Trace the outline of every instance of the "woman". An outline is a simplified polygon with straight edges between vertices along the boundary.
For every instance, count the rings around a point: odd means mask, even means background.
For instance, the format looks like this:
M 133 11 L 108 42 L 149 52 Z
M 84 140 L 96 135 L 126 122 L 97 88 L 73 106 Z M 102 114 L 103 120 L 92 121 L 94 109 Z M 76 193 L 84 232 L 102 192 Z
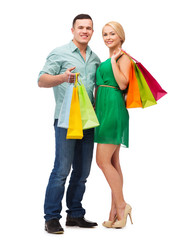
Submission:
M 98 87 L 96 97 L 96 113 L 101 126 L 95 128 L 95 142 L 98 142 L 97 147 L 96 160 L 98 165 L 101 169 L 107 180 L 112 192 L 112 203 L 109 217 L 109 221 L 105 221 L 102 225 L 106 227 L 119 228 L 126 226 L 127 217 L 129 214 L 132 224 L 131 213 L 131 206 L 125 202 L 122 190 L 123 184 L 123 178 L 119 160 L 119 153 L 121 144 L 128 148 L 128 140 L 129 116 L 125 106 L 125 103 L 123 97 L 123 92 L 128 86 L 131 62 L 128 56 L 124 55 L 121 50 L 121 46 L 125 40 L 124 30 L 120 24 L 116 22 L 108 22 L 103 28 L 102 32 L 104 41 L 107 47 L 109 48 L 110 58 L 108 59 L 100 65 L 97 71 L 97 82 Z

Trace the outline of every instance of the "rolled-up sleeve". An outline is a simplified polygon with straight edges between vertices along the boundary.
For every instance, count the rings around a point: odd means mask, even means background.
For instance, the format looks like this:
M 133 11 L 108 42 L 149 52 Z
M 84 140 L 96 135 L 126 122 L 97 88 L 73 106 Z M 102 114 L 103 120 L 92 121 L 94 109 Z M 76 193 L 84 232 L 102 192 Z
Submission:
M 38 77 L 38 81 L 41 76 L 42 75 L 44 74 L 57 75 L 59 74 L 62 66 L 62 61 L 61 63 L 60 56 L 58 54 L 52 53 L 47 57 L 45 64 L 43 68 L 40 72 Z

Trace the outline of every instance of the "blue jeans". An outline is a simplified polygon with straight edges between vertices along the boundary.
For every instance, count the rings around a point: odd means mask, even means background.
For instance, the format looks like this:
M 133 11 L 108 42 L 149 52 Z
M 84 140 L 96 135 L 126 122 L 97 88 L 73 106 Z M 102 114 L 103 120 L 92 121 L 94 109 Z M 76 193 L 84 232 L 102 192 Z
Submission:
M 66 194 L 67 213 L 72 217 L 83 217 L 85 214 L 85 210 L 82 206 L 81 202 L 85 191 L 85 184 L 89 175 L 91 166 L 93 152 L 94 142 L 94 129 L 89 129 L 83 131 L 84 136 L 82 140 L 66 139 L 67 129 L 57 127 L 57 121 L 56 119 L 54 125 L 55 131 L 56 151 L 55 158 L 54 167 L 51 173 L 46 191 L 44 207 L 45 219 L 47 221 L 54 218 L 61 219 L 62 201 L 65 190 L 65 183 L 68 176 L 72 166 L 72 170 L 70 179 Z

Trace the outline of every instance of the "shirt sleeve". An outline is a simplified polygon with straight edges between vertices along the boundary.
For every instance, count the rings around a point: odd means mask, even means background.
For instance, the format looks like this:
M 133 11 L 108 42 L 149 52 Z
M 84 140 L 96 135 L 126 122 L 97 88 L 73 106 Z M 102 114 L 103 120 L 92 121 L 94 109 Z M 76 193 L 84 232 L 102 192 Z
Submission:
M 38 81 L 42 74 L 58 75 L 59 74 L 62 66 L 62 63 L 60 59 L 58 54 L 51 52 L 53 53 L 50 53 L 46 60 L 45 64 L 43 68 L 40 72 L 38 77 Z

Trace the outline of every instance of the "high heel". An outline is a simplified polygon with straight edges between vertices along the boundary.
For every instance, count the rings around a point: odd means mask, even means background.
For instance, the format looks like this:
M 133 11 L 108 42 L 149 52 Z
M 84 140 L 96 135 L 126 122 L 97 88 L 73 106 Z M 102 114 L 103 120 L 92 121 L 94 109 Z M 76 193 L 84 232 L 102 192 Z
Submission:
M 127 203 L 124 211 L 124 216 L 122 220 L 114 222 L 112 226 L 112 228 L 122 228 L 126 226 L 127 218 L 128 214 L 129 215 L 131 223 L 132 224 L 133 224 L 131 215 L 131 211 L 132 209 L 130 205 L 128 204 Z
M 113 221 L 104 221 L 102 224 L 103 226 L 108 228 L 112 228 L 112 226 L 117 219 L 117 217 L 116 215 Z

